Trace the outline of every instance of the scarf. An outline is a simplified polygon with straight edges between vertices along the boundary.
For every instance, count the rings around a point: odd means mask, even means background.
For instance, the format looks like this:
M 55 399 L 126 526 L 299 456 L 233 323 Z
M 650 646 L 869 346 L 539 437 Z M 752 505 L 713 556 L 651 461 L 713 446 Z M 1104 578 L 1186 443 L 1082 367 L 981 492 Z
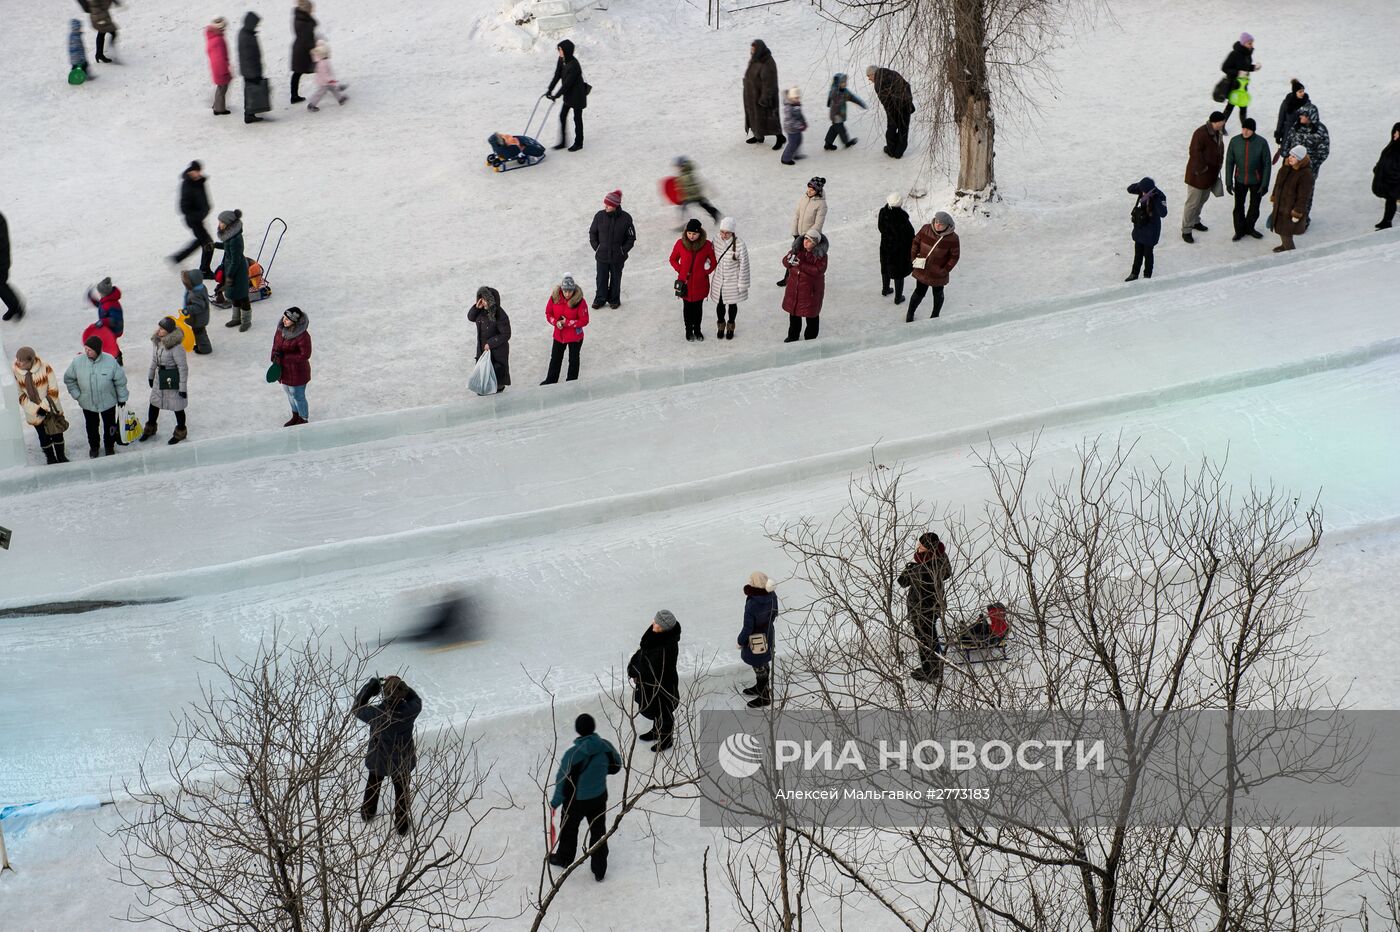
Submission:
M 41 399 L 35 382 L 33 376 L 33 370 L 37 364 L 37 358 L 25 373 L 25 389 L 31 403 L 37 405 L 41 404 Z
M 916 564 L 922 564 L 928 562 L 933 558 L 934 554 L 933 550 L 927 550 L 921 553 L 916 551 L 913 561 Z

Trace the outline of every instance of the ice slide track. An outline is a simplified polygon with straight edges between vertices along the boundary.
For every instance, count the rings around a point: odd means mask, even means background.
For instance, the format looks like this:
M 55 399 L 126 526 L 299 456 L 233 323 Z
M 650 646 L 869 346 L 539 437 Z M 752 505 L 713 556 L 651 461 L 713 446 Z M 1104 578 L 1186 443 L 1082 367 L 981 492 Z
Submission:
M 1016 305 L 967 317 L 940 318 L 940 327 L 891 328 L 866 332 L 857 339 L 805 342 L 692 366 L 631 370 L 593 378 L 550 392 L 530 390 L 497 396 L 311 423 L 295 430 L 271 430 L 187 442 L 174 447 L 162 445 L 155 450 L 131 450 L 119 456 L 77 461 L 60 469 L 15 468 L 0 476 L 0 498 L 123 477 L 164 474 L 204 466 L 227 465 L 260 458 L 325 450 L 428 433 L 626 395 L 774 369 L 885 347 L 905 347 L 997 326 L 1142 299 L 1143 289 L 1125 289 L 1121 284 L 1072 295 Z M 1400 244 L 1376 240 L 1374 233 L 1329 243 L 1311 250 L 1263 257 L 1152 280 L 1155 295 L 1355 252 L 1397 250 Z
M 802 481 L 857 471 L 875 456 L 884 461 L 909 460 L 967 448 L 983 441 L 1198 401 L 1400 357 L 1400 336 L 1362 346 L 1234 373 L 1039 409 L 958 428 L 829 452 L 680 483 L 553 506 L 274 552 L 246 559 L 102 583 L 67 592 L 47 593 L 23 599 L 23 603 L 99 600 L 122 601 L 177 599 L 193 593 L 204 595 L 296 581 L 326 574 L 379 567 L 408 560 L 421 560 L 690 507 Z M 0 613 L 18 607 L 19 602 L 0 603 Z

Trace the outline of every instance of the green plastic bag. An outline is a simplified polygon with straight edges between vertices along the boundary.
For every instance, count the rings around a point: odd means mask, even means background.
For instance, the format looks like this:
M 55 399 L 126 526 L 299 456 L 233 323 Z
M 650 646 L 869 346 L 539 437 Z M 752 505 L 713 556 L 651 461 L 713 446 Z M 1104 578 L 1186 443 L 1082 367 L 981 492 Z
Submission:
M 68 77 L 68 83 L 75 86 L 82 85 L 87 79 L 87 73 L 82 67 L 73 67 L 70 71 Z
M 1244 108 L 1250 105 L 1251 99 L 1247 89 L 1249 83 L 1249 79 L 1248 75 L 1242 75 L 1237 77 L 1237 85 L 1235 89 L 1231 91 L 1228 97 L 1229 103 L 1237 108 Z
M 269 383 L 274 383 L 278 381 L 282 373 L 282 368 L 280 364 L 274 362 L 268 367 L 266 374 L 266 381 Z

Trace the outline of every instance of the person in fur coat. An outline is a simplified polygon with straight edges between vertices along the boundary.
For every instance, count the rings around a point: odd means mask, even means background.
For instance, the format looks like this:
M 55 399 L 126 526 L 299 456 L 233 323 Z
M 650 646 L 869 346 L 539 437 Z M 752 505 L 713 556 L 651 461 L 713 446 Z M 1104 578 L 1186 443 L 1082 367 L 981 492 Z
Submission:
M 50 435 L 44 430 L 44 422 L 48 412 L 63 413 L 59 397 L 59 383 L 51 366 L 39 357 L 31 347 L 23 346 L 17 350 L 12 366 L 12 371 L 18 390 L 18 399 L 25 421 L 34 428 L 48 464 L 67 463 L 64 434 Z
M 328 91 L 342 106 L 349 98 L 344 92 L 348 84 L 338 82 L 330 63 L 331 51 L 329 45 L 322 40 L 317 42 L 310 55 L 314 61 L 317 87 L 309 100 L 307 110 L 314 112 L 319 110 L 318 103 Z
M 878 215 L 877 225 L 880 233 L 880 260 L 882 284 L 882 296 L 895 295 L 894 304 L 899 305 L 905 301 L 904 290 L 905 278 L 912 273 L 912 248 L 915 236 L 915 232 L 908 214 L 902 207 L 902 197 L 897 193 L 891 193 Z
M 186 416 L 188 381 L 187 356 L 182 344 L 183 334 L 172 318 L 165 317 L 160 320 L 152 337 L 152 358 L 148 371 L 148 385 L 151 389 L 147 420 L 139 441 L 144 443 L 154 438 L 158 429 L 158 418 L 161 410 L 174 411 L 177 426 L 168 444 L 174 446 L 187 438 Z
M 762 708 L 772 704 L 770 678 L 775 637 L 774 626 L 779 610 L 774 581 L 761 571 L 754 571 L 743 589 L 746 598 L 742 626 L 737 641 L 742 661 L 754 669 L 756 676 L 756 685 L 743 689 L 742 694 L 753 697 L 747 704 L 750 708 Z
M 735 232 L 736 223 L 732 217 L 726 217 L 719 224 L 719 240 L 715 245 L 718 252 L 715 270 L 711 277 L 711 293 L 716 298 L 717 326 L 717 338 L 733 340 L 738 304 L 747 300 L 750 283 L 750 267 L 747 247 Z
M 819 331 L 820 317 L 824 296 L 824 279 L 828 264 L 829 241 L 820 231 L 813 229 L 802 238 L 801 246 L 789 251 L 783 261 L 788 274 L 782 308 L 790 314 L 789 332 L 784 342 L 795 342 L 801 335 L 804 340 L 816 339 Z
M 306 396 L 306 387 L 311 379 L 311 367 L 312 343 L 308 328 L 309 322 L 306 313 L 298 307 L 290 307 L 284 312 L 275 335 L 270 360 L 282 366 L 278 380 L 285 390 L 293 415 L 283 426 L 288 427 L 309 423 L 309 408 Z
M 640 741 L 656 741 L 651 751 L 659 753 L 672 748 L 674 735 L 674 713 L 679 701 L 678 661 L 681 627 L 675 615 L 667 609 L 657 611 L 650 625 L 643 632 L 638 649 L 630 659 L 627 668 L 640 714 L 654 723 L 652 730 L 637 736 Z

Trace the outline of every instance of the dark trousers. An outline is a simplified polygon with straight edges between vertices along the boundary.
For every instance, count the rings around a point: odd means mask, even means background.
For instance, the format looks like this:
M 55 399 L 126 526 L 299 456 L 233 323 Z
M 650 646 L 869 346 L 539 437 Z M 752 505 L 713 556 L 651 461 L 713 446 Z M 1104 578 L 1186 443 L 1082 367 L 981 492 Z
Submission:
M 1232 103 L 1227 102 L 1222 112 L 1226 120 L 1227 120 L 1235 108 Z M 1246 118 L 1247 120 L 1247 107 L 1240 107 L 1240 120 L 1241 126 Z
M 96 58 L 100 60 L 105 57 L 105 42 L 106 36 L 110 35 L 113 45 L 115 45 L 117 34 L 115 30 L 108 32 L 99 31 L 96 35 Z
M 567 142 L 567 121 L 568 115 L 572 110 L 575 136 L 574 144 L 581 146 L 584 140 L 584 130 L 582 110 L 566 103 L 561 107 L 559 119 L 560 127 L 560 146 Z
M 1131 274 L 1136 276 L 1141 272 L 1143 276 L 1150 279 L 1153 273 L 1154 263 L 1154 245 L 1146 245 L 1134 242 L 1134 259 Z
M 722 302 L 717 302 L 716 309 L 718 321 L 723 324 L 726 320 L 726 308 L 728 316 L 727 319 L 729 323 L 733 323 L 737 315 L 737 304 L 733 303 L 726 304 Z
M 623 262 L 613 262 L 597 261 L 596 285 L 594 306 L 595 310 L 606 303 L 620 303 L 620 285 L 624 264 Z
M 892 289 L 897 299 L 903 298 L 905 280 L 905 276 L 894 277 L 882 275 L 882 294 L 887 293 Z
M 1397 198 L 1386 198 L 1384 204 L 1384 210 L 1382 222 L 1388 224 L 1392 222 L 1397 212 Z M 0 295 L 4 295 L 1 291 Z
M 18 297 L 9 285 L 7 275 L 3 278 L 0 278 L 0 300 L 5 306 L 7 313 L 19 313 L 21 309 L 21 303 Z
M 826 134 L 824 144 L 827 147 L 834 147 L 834 141 L 839 138 L 846 147 L 852 146 L 852 141 L 848 134 L 844 123 L 832 123 L 829 128 Z
M 203 218 L 197 221 L 186 216 L 185 222 L 195 238 L 171 257 L 177 263 L 181 263 L 197 249 L 201 249 L 200 271 L 203 276 L 207 277 L 211 274 L 211 263 L 214 250 L 213 241 L 204 226 Z
M 687 335 L 699 332 L 702 323 L 703 309 L 703 301 L 683 301 L 683 318 Z
M 54 463 L 65 457 L 65 439 L 64 434 L 50 435 L 45 432 L 42 424 L 33 426 L 39 440 L 41 450 L 45 453 L 46 459 L 49 463 Z
M 567 377 L 568 382 L 578 378 L 580 352 L 582 340 L 570 343 L 553 342 L 550 361 L 546 378 L 543 384 L 553 384 L 558 382 L 564 354 L 567 347 L 569 358 Z
M 931 317 L 935 318 L 939 316 L 944 302 L 944 286 L 929 286 L 916 280 L 915 287 L 910 298 L 907 315 L 911 317 L 915 314 L 920 303 L 930 290 L 933 294 L 933 311 Z
M 595 876 L 603 876 L 607 871 L 608 845 L 603 839 L 606 833 L 607 794 L 589 799 L 575 799 L 564 809 L 562 825 L 560 829 L 554 856 L 561 863 L 572 863 L 576 855 L 580 824 L 586 820 L 588 824 L 588 846 L 598 845 L 591 855 L 590 868 Z
M 906 112 L 887 109 L 886 148 L 889 155 L 895 158 L 901 158 L 908 146 L 909 132 L 911 114 Z
M 148 425 L 153 427 L 157 424 L 160 410 L 154 406 L 148 406 Z M 176 422 L 178 427 L 186 427 L 186 414 L 185 410 L 179 410 L 174 412 Z
M 1235 235 L 1244 235 L 1255 228 L 1259 217 L 1262 192 L 1260 185 L 1248 186 L 1236 184 L 1234 194 L 1233 224 Z M 1246 200 L 1249 204 L 1246 210 Z
M 805 340 L 815 339 L 819 332 L 819 316 L 804 318 L 791 314 L 787 341 L 796 341 L 800 333 Z M 805 319 L 805 334 L 803 323 Z
M 708 199 L 703 197 L 698 197 L 684 202 L 681 206 L 682 217 L 684 220 L 685 210 L 685 206 L 689 204 L 695 204 L 699 206 L 711 217 L 712 221 L 717 223 L 721 220 L 720 213 Z
M 939 615 L 928 617 L 916 617 L 913 622 L 915 636 L 918 648 L 920 667 L 925 673 L 932 673 L 937 670 L 941 670 L 944 648 L 938 636 Z
M 101 446 L 105 448 L 106 454 L 113 455 L 118 436 L 117 409 L 113 407 L 100 412 L 83 411 L 90 450 L 96 450 Z
M 395 829 L 401 834 L 407 834 L 411 824 L 410 774 L 406 772 L 391 774 L 391 779 L 395 795 L 394 808 Z M 365 787 L 361 812 L 363 818 L 368 821 L 377 814 L 381 786 L 384 776 L 370 771 Z
M 299 85 L 304 72 L 294 71 L 291 76 L 290 82 L 291 98 L 293 103 L 296 103 L 301 96 L 299 92 Z

